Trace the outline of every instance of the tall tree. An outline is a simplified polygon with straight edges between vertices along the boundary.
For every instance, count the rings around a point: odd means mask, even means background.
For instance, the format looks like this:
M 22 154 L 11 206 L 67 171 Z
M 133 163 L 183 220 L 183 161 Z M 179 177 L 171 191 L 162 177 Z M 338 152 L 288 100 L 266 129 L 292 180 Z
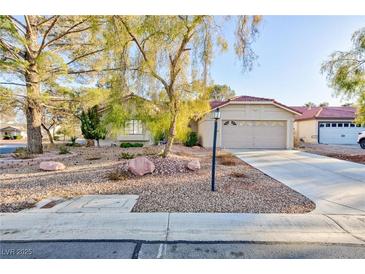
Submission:
M 210 87 L 210 99 L 219 100 L 226 100 L 231 98 L 235 96 L 235 91 L 228 86 L 226 85 L 218 85 L 216 84 Z
M 90 108 L 86 111 L 82 111 L 80 118 L 81 124 L 81 130 L 83 135 L 85 139 L 90 140 L 96 140 L 97 142 L 97 146 L 99 147 L 100 145 L 99 140 L 101 139 L 105 139 L 107 132 L 106 128 L 103 125 L 101 121 L 101 115 L 99 111 L 98 110 L 98 106 L 96 105 L 91 108 Z
M 209 70 L 214 54 L 214 50 L 217 46 L 221 50 L 227 49 L 228 45 L 220 28 L 225 20 L 224 18 L 209 16 L 115 16 L 110 19 L 111 31 L 110 40 L 115 40 L 109 43 L 117 51 L 123 54 L 125 69 L 134 72 L 135 86 L 144 92 L 151 93 L 163 91 L 166 104 L 168 108 L 169 127 L 166 146 L 164 152 L 164 156 L 168 155 L 177 133 L 176 129 L 179 115 L 187 99 L 194 89 L 193 84 L 198 80 L 204 83 L 202 92 L 197 92 L 204 95 L 208 78 Z M 251 68 L 252 62 L 255 56 L 250 46 L 257 32 L 257 27 L 262 17 L 257 16 L 241 16 L 229 18 L 237 21 L 236 40 L 234 47 L 236 54 L 240 58 L 245 69 Z M 126 42 L 120 44 L 119 39 Z M 128 86 L 128 80 L 123 82 Z
M 332 54 L 327 61 L 322 64 L 322 72 L 327 74 L 327 78 L 330 86 L 335 90 L 335 94 L 349 100 L 353 99 L 357 100 L 358 109 L 357 116 L 357 121 L 360 123 L 365 123 L 365 28 L 362 28 L 354 33 L 352 37 L 353 47 L 347 51 L 337 51 Z
M 0 84 L 13 92 L 7 95 L 21 104 L 27 118 L 28 151 L 32 153 L 42 153 L 42 138 L 41 131 L 44 109 L 47 109 L 52 101 L 65 99 L 65 95 L 71 91 L 63 88 L 78 81 L 85 84 L 94 79 L 86 77 L 91 74 L 110 69 L 103 64 L 105 58 L 101 58 L 104 50 L 103 45 L 103 38 L 96 32 L 100 26 L 100 18 L 93 16 L 26 16 L 22 17 L 6 16 L 0 16 L 0 70 L 1 74 Z
M 305 106 L 309 108 L 312 107 L 316 107 L 316 104 L 312 102 L 308 102 L 304 104 Z

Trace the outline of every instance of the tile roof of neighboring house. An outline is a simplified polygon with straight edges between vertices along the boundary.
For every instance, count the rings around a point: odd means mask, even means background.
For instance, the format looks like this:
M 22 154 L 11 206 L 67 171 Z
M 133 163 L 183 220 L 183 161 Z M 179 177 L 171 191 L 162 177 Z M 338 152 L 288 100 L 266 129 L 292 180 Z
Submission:
M 356 115 L 356 109 L 352 107 L 329 107 L 331 106 L 323 107 L 313 107 L 309 108 L 304 106 L 295 106 L 290 108 L 295 109 L 300 112 L 302 112 L 302 115 L 297 115 L 294 119 L 298 121 L 302 120 L 319 119 L 354 119 Z
M 210 102 L 211 108 L 213 110 L 219 107 L 221 107 L 231 102 L 270 102 L 281 107 L 292 111 L 298 113 L 302 113 L 296 109 L 292 108 L 278 102 L 273 99 L 259 97 L 247 96 L 243 95 L 245 96 L 237 96 L 227 100 L 222 101 L 214 100 Z

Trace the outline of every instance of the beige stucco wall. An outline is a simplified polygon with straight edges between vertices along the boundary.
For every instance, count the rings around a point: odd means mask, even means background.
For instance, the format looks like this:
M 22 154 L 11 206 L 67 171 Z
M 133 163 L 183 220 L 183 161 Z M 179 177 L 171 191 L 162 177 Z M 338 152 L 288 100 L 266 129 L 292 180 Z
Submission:
M 302 121 L 296 121 L 294 122 L 295 134 L 295 138 L 298 142 L 301 138 L 305 143 L 316 144 L 318 143 L 318 122 L 315 120 L 306 120 Z
M 294 138 L 293 131 L 294 114 L 290 112 L 271 104 L 231 104 L 220 108 L 221 113 L 221 117 L 218 121 L 217 142 L 217 146 L 221 146 L 221 136 L 222 120 L 251 120 L 286 121 L 287 125 L 287 148 L 289 149 L 293 147 Z M 213 139 L 213 129 L 214 121 L 212 112 L 210 112 L 198 122 L 198 132 L 200 144 L 205 147 L 212 147 Z

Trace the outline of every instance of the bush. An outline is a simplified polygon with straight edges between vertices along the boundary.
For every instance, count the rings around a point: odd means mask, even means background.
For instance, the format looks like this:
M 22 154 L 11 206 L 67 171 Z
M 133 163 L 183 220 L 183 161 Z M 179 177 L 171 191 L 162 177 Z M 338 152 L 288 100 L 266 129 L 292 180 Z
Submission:
M 129 178 L 130 177 L 130 173 L 128 171 L 118 170 L 113 170 L 115 171 L 111 171 L 107 176 L 109 180 L 125 180 Z
M 229 153 L 221 153 L 216 156 L 220 164 L 227 166 L 232 166 L 239 165 L 243 162 L 233 155 Z
M 27 149 L 23 147 L 20 147 L 16 149 L 13 154 L 12 154 L 14 158 L 21 159 L 29 159 L 33 158 L 33 155 L 29 153 Z
M 18 135 L 14 136 L 15 141 L 16 140 L 18 140 L 22 139 L 22 136 L 21 135 Z
M 126 143 L 121 143 L 120 146 L 122 148 L 139 147 L 143 147 L 143 144 L 141 143 L 132 143 L 124 142 Z
M 4 135 L 3 140 L 12 140 L 13 139 L 11 135 L 6 135 L 8 134 Z
M 198 136 L 196 132 L 190 132 L 185 143 L 186 146 L 191 147 L 197 145 L 198 140 Z
M 126 152 L 124 152 L 120 154 L 119 159 L 133 159 L 135 156 L 136 155 Z
M 73 136 L 69 139 L 71 140 L 71 144 L 75 145 L 76 143 L 77 137 L 75 136 Z
M 70 153 L 69 149 L 65 146 L 60 146 L 59 149 L 59 154 L 69 154 Z

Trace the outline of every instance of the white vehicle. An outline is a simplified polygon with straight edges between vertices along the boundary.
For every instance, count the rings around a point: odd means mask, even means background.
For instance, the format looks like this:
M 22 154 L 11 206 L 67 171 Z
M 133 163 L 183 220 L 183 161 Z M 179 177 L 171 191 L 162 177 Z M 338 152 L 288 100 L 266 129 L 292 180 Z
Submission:
M 363 132 L 359 133 L 357 141 L 357 143 L 359 143 L 361 148 L 364 149 L 365 149 L 365 131 L 361 131 Z

